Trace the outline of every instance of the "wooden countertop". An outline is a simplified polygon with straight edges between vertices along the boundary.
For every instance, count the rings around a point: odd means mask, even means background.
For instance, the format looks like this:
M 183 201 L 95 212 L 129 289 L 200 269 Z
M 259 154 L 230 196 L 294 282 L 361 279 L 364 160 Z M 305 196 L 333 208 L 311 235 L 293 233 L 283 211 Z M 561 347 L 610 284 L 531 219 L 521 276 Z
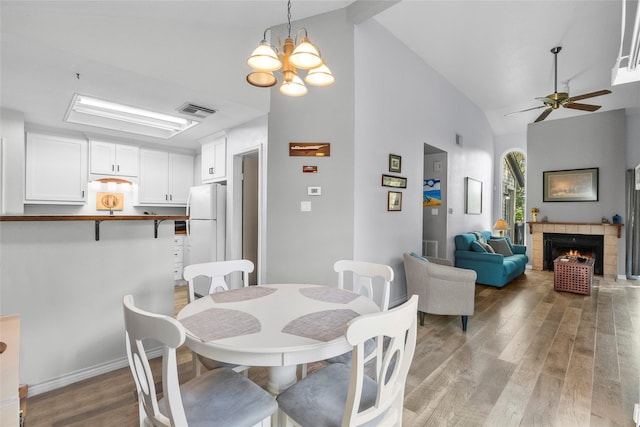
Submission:
M 187 220 L 190 218 L 185 215 L 2 215 L 0 217 L 0 221 L 106 221 L 129 220 Z
M 184 221 L 190 218 L 185 215 L 1 215 L 0 222 L 6 221 L 23 222 L 69 221 L 95 221 L 95 240 L 100 241 L 100 224 L 104 221 L 154 221 L 154 237 L 158 238 L 158 227 L 161 222 L 167 220 Z

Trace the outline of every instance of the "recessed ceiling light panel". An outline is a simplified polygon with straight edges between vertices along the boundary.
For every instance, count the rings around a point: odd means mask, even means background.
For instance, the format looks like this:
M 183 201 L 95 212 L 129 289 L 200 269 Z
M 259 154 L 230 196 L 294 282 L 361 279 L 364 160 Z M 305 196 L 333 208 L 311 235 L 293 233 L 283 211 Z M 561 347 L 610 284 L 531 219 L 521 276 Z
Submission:
M 87 125 L 159 138 L 168 139 L 200 123 L 196 121 L 108 101 L 78 94 L 74 94 L 65 118 L 65 122 Z

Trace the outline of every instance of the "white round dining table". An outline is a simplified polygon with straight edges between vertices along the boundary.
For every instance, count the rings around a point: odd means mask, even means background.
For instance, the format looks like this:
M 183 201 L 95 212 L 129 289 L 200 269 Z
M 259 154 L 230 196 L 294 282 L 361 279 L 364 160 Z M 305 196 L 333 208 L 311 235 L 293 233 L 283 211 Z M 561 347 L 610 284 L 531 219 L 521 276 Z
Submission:
M 360 315 L 379 311 L 379 307 L 369 298 L 349 291 L 327 286 L 308 284 L 270 284 L 245 287 L 207 295 L 188 304 L 179 312 L 177 318 L 186 329 L 186 343 L 192 351 L 212 359 L 240 365 L 269 367 L 269 379 L 267 387 L 271 393 L 278 394 L 296 382 L 296 365 L 322 360 L 348 352 L 351 348 L 344 336 L 345 327 L 349 321 Z

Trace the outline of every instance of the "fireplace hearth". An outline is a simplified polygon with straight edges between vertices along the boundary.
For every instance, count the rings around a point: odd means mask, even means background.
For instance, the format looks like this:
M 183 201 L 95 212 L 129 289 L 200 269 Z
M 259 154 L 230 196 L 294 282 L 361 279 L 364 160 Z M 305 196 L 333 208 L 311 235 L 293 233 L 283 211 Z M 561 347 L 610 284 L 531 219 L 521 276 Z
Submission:
M 561 233 L 543 233 L 543 269 L 552 271 L 554 266 L 553 262 L 558 256 L 569 255 L 594 259 L 594 275 L 603 275 L 603 265 L 604 239 L 602 235 L 567 234 Z

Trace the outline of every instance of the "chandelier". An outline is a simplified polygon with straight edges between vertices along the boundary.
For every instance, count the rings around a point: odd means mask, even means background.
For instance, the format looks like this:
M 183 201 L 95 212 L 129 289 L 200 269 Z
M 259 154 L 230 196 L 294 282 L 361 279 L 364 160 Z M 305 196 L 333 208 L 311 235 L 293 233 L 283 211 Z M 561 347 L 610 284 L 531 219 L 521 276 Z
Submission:
M 246 61 L 253 71 L 247 75 L 246 79 L 251 85 L 259 87 L 272 87 L 278 82 L 274 72 L 282 68 L 282 84 L 279 89 L 282 94 L 289 96 L 303 96 L 308 92 L 304 82 L 313 86 L 329 86 L 336 80 L 321 57 L 319 50 L 309 39 L 305 27 L 297 31 L 304 31 L 304 36 L 298 45 L 291 36 L 291 0 L 288 0 L 288 35 L 280 49 L 270 45 L 267 41 L 267 32 L 272 31 L 270 27 L 264 31 L 263 40 Z M 308 70 L 303 82 L 298 74 L 298 70 Z

